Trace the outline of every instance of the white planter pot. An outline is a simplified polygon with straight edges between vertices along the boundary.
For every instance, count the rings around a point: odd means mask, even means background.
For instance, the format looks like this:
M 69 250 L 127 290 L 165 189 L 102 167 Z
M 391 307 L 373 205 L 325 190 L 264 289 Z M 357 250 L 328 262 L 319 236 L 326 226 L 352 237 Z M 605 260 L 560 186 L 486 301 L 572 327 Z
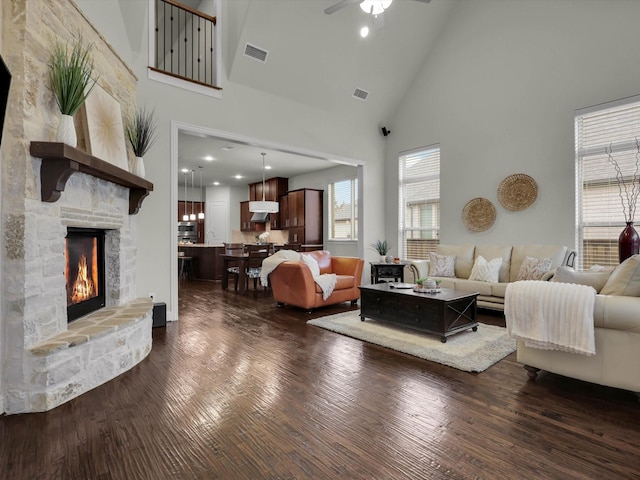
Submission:
M 379 259 L 379 263 L 386 263 L 386 256 L 384 255 L 380 255 Z
M 138 176 L 142 178 L 145 178 L 145 169 L 144 164 L 143 157 L 136 157 L 134 171 L 133 173 Z
M 62 114 L 61 116 L 56 135 L 56 140 L 63 143 L 67 144 L 75 148 L 77 145 L 77 139 L 73 116 Z

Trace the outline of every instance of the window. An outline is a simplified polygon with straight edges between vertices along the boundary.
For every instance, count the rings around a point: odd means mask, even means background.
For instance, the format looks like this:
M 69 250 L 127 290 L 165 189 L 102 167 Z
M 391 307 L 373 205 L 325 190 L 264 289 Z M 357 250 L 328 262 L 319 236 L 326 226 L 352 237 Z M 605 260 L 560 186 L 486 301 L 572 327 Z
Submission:
M 328 190 L 330 210 L 329 211 L 329 234 L 330 240 L 357 240 L 358 222 L 357 214 L 358 210 L 358 184 L 357 179 L 349 179 L 331 183 Z
M 640 163 L 640 97 L 632 98 L 577 111 L 575 118 L 576 152 L 576 247 L 579 268 L 588 269 L 594 264 L 607 265 L 618 265 L 618 238 L 625 225 L 625 216 L 629 217 L 629 204 L 627 199 L 634 195 L 631 184 L 635 177 L 637 190 L 638 170 Z M 619 167 L 620 171 L 617 179 L 614 161 Z M 623 186 L 621 191 L 618 178 Z
M 429 252 L 435 252 L 439 241 L 440 215 L 440 146 L 433 146 L 418 151 L 414 151 L 403 154 L 399 157 L 399 236 L 400 254 L 401 258 L 426 259 Z

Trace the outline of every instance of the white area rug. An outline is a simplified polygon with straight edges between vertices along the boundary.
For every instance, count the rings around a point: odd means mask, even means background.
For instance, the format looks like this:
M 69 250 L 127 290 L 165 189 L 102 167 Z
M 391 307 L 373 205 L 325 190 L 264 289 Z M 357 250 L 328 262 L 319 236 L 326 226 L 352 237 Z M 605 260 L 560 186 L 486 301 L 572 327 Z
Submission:
M 306 323 L 358 339 L 462 370 L 472 372 L 481 372 L 516 350 L 516 340 L 509 337 L 506 328 L 491 325 L 479 324 L 477 332 L 470 330 L 458 333 L 447 338 L 447 343 L 442 343 L 439 336 L 432 335 L 403 327 L 368 319 L 362 323 L 359 316 L 360 310 L 353 311 L 310 320 Z

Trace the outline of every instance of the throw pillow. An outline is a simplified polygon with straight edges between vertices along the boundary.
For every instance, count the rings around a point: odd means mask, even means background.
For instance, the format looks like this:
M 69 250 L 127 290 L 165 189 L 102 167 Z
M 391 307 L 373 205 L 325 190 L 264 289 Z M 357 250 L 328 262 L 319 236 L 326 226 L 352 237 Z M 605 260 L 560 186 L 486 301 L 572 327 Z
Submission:
M 482 256 L 478 256 L 475 261 L 470 275 L 468 280 L 473 280 L 496 283 L 499 281 L 499 274 L 503 259 L 500 257 L 488 261 Z
M 310 255 L 302 253 L 301 256 L 302 261 L 310 268 L 311 272 L 311 273 L 314 278 L 320 275 L 320 269 L 318 264 L 316 260 Z
M 552 262 L 552 258 L 540 259 L 526 256 L 522 263 L 516 280 L 539 280 L 550 270 Z
M 551 281 L 554 282 L 568 283 L 591 286 L 598 292 L 600 292 L 609 278 L 612 270 L 603 268 L 599 269 L 591 269 L 587 271 L 576 271 L 574 268 L 566 266 L 561 266 L 557 268 Z
M 429 276 L 444 277 L 455 277 L 455 261 L 456 257 L 452 255 L 448 256 L 440 255 L 433 253 L 429 253 L 429 259 L 430 263 L 429 268 Z
M 634 255 L 628 258 L 622 263 L 616 267 L 600 292 L 600 294 L 607 295 L 636 296 L 640 296 L 640 255 Z

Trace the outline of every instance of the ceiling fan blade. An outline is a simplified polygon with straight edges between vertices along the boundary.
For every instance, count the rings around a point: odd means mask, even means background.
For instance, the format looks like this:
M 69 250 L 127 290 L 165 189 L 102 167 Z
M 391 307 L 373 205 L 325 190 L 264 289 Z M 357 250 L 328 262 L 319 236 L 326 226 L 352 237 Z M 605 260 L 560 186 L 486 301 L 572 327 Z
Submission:
M 430 0 L 413 0 L 415 1 L 423 3 L 429 3 L 432 1 Z
M 335 13 L 335 12 L 340 10 L 343 8 L 353 4 L 357 4 L 361 3 L 362 0 L 341 0 L 341 1 L 329 7 L 324 10 L 324 13 L 328 15 Z

